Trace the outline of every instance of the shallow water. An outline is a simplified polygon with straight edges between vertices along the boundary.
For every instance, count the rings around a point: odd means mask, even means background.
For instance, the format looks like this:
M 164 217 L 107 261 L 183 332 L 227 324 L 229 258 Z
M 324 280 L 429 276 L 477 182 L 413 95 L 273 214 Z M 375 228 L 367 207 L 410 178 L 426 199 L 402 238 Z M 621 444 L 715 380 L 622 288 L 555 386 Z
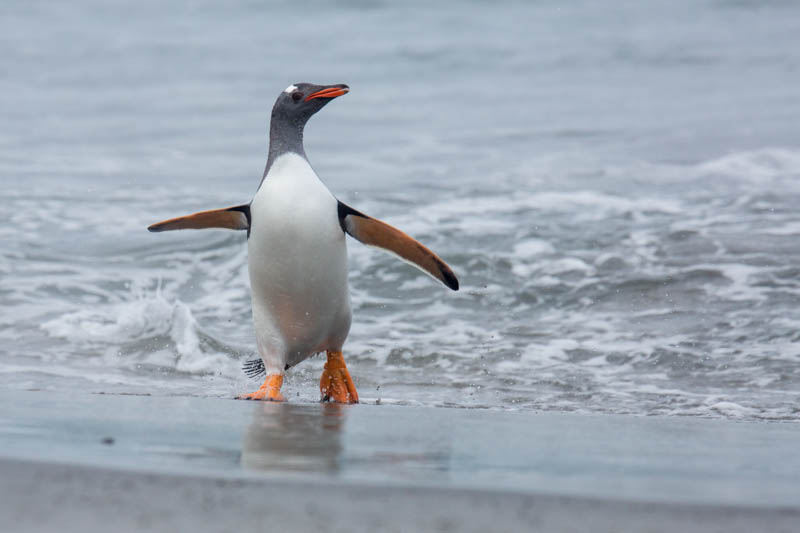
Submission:
M 800 419 L 800 243 L 800 134 L 800 47 L 800 7 L 793 2 L 689 1 L 608 4 L 555 2 L 418 6 L 355 2 L 334 8 L 322 3 L 309 9 L 189 2 L 129 6 L 5 3 L 0 10 L 0 95 L 5 104 L 0 154 L 0 387 L 227 396 L 258 386 L 244 377 L 239 365 L 254 356 L 244 234 L 220 231 L 147 234 L 148 223 L 187 212 L 247 202 L 255 191 L 265 162 L 268 112 L 276 95 L 292 82 L 349 83 L 352 90 L 309 122 L 305 148 L 318 173 L 338 198 L 421 239 L 451 264 L 462 282 L 455 294 L 394 259 L 349 240 L 354 321 L 345 352 L 363 398 L 387 403 L 792 420 Z M 286 389 L 294 401 L 314 401 L 322 362 L 318 357 L 289 372 Z
M 450 489 L 470 489 L 491 498 L 517 493 L 599 499 L 603 501 L 681 503 L 693 506 L 732 505 L 727 511 L 758 508 L 798 508 L 800 493 L 796 490 L 800 459 L 796 452 L 800 425 L 682 418 L 583 415 L 372 405 L 354 407 L 335 404 L 242 402 L 230 399 L 0 391 L 0 429 L 2 482 L 15 479 L 8 469 L 8 460 L 32 460 L 41 464 L 64 463 L 124 470 L 136 470 L 166 475 L 180 473 L 224 479 L 265 479 L 288 489 L 295 481 L 337 492 L 364 483 L 372 492 L 399 485 L 414 492 L 432 488 L 439 499 Z M 29 468 L 27 478 L 38 479 Z

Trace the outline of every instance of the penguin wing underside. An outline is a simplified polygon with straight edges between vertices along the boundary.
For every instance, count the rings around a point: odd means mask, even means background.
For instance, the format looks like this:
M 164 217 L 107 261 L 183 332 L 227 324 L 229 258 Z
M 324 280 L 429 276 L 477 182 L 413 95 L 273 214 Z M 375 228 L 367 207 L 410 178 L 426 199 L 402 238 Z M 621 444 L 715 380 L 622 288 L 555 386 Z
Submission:
M 340 225 L 345 232 L 366 245 L 378 247 L 395 255 L 443 283 L 452 290 L 458 290 L 459 286 L 458 280 L 449 266 L 432 251 L 419 242 L 398 229 L 377 219 L 368 216 L 339 201 L 338 210 Z
M 249 230 L 250 226 L 250 207 L 248 203 L 243 205 L 220 209 L 204 211 L 180 217 L 165 220 L 154 224 L 148 227 L 149 232 L 157 232 L 186 229 L 223 228 L 237 230 Z

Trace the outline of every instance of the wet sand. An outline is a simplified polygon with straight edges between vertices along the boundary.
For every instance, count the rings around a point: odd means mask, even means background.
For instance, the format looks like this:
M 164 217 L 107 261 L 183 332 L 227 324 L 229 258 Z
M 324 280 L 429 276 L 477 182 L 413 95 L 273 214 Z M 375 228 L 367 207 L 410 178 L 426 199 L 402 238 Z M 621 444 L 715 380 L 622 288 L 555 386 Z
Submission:
M 345 531 L 362 532 L 477 531 L 590 531 L 707 532 L 797 531 L 798 508 L 761 508 L 676 504 L 591 499 L 552 495 L 446 488 L 383 486 L 290 480 L 196 476 L 0 460 L 0 497 L 0 527 L 4 531 L 79 531 L 87 533 L 113 531 L 289 531 L 298 532 Z
M 0 530 L 7 531 L 237 531 L 247 528 L 292 531 L 751 531 L 794 531 L 800 517 L 800 425 L 677 418 L 653 418 L 364 405 L 272 404 L 215 399 L 0 391 Z

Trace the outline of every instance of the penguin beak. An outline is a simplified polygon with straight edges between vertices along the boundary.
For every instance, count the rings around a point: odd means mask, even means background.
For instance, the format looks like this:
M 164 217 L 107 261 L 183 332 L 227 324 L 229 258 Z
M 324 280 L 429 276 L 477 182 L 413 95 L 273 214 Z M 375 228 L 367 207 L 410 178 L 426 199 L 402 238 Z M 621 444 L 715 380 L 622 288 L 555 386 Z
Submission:
M 328 87 L 313 93 L 306 97 L 305 101 L 309 101 L 316 98 L 334 98 L 345 94 L 349 92 L 349 87 L 346 85 L 335 85 L 337 86 Z

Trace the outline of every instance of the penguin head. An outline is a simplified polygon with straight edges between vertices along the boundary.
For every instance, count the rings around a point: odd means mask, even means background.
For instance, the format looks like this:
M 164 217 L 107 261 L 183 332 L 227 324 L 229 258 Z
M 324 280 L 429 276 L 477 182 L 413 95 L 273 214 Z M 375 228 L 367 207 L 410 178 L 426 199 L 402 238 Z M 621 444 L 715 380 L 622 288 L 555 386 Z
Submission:
M 290 86 L 281 93 L 277 99 L 272 111 L 273 119 L 277 116 L 287 119 L 293 123 L 303 125 L 313 115 L 333 99 L 349 92 L 349 88 L 346 84 L 324 85 L 318 85 L 307 83 L 297 83 Z

